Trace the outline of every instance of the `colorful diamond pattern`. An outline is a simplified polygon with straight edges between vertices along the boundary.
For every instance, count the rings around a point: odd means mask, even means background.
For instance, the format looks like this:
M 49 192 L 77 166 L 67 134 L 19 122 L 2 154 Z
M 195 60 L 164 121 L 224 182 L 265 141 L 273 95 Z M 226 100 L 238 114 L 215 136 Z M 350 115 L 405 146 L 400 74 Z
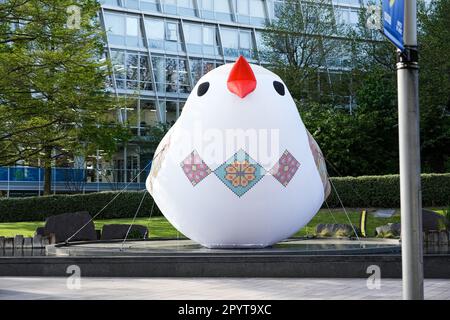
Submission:
M 265 169 L 249 156 L 246 152 L 241 149 L 214 171 L 217 177 L 232 191 L 238 196 L 240 197 L 252 188 L 266 173 Z
M 286 150 L 277 162 L 270 171 L 270 174 L 278 180 L 282 185 L 286 187 L 294 176 L 301 164 Z
M 181 163 L 182 169 L 189 180 L 193 186 L 195 186 L 211 173 L 211 170 L 206 164 L 200 157 L 198 153 L 195 150 L 189 154 Z

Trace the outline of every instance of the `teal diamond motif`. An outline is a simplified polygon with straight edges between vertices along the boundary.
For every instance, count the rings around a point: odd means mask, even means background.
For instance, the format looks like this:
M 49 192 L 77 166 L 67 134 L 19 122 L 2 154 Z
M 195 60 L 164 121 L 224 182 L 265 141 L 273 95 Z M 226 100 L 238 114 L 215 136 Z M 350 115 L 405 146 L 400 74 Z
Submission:
M 224 163 L 216 169 L 214 171 L 215 175 L 234 193 L 239 197 L 240 197 L 252 188 L 264 176 L 266 172 L 264 168 L 247 154 L 246 152 L 241 149 Z

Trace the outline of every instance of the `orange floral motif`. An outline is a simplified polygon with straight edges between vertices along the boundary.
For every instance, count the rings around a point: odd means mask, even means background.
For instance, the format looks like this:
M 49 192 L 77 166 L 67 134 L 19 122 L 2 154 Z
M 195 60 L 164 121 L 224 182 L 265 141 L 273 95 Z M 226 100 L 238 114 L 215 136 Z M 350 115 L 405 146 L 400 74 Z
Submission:
M 246 187 L 249 183 L 255 179 L 255 174 L 256 168 L 246 160 L 242 161 L 235 161 L 229 164 L 225 169 L 226 174 L 224 178 L 232 183 L 233 187 L 240 187 L 238 186 Z

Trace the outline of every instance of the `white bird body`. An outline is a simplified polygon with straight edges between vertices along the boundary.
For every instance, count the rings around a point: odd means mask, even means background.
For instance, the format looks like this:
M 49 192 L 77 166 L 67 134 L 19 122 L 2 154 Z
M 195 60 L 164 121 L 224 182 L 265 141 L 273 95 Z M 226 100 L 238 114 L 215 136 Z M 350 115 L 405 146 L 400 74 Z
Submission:
M 302 122 L 294 102 L 287 89 L 282 96 L 274 88 L 274 82 L 283 83 L 277 75 L 260 66 L 250 65 L 256 79 L 256 87 L 250 91 L 248 84 L 244 84 L 245 97 L 237 96 L 227 87 L 234 64 L 227 64 L 211 71 L 200 79 L 187 101 L 182 114 L 161 142 L 155 153 L 152 169 L 146 183 L 148 189 L 164 216 L 182 233 L 194 241 L 211 248 L 250 247 L 265 247 L 289 237 L 310 221 L 320 208 L 327 195 L 329 187 L 322 154 Z M 198 96 L 200 85 L 210 83 L 205 94 Z

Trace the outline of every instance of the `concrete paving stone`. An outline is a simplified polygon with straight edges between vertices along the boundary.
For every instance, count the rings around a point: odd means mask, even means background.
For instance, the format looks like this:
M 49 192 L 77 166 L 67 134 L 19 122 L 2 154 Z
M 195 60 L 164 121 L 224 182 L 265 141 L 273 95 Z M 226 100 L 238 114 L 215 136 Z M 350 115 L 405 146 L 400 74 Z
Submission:
M 381 299 L 401 299 L 401 281 L 396 279 L 383 279 L 380 290 L 368 290 L 365 279 L 286 279 L 248 278 L 244 279 L 222 278 L 81 278 L 81 290 L 69 290 L 66 285 L 66 278 L 25 278 L 3 277 L 0 281 L 0 299 L 161 299 L 258 299 L 342 299 L 346 300 Z M 433 279 L 425 281 L 425 297 L 429 299 L 450 299 L 450 280 Z

